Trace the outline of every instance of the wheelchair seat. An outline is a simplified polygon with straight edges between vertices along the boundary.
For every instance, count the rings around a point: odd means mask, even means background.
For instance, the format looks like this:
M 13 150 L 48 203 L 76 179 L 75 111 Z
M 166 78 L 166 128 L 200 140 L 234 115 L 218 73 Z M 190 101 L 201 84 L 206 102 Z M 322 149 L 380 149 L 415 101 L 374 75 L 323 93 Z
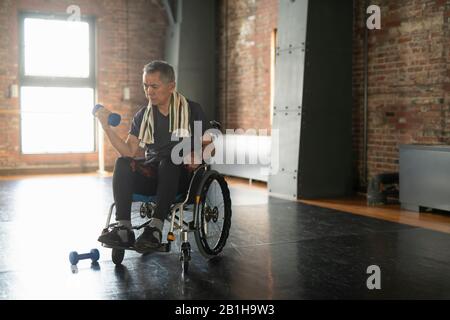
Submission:
M 132 202 L 140 202 L 147 203 L 152 202 L 156 203 L 156 195 L 147 195 L 137 194 L 133 194 L 132 197 Z M 177 194 L 175 201 L 176 202 L 180 202 L 183 200 L 184 200 L 185 195 L 183 194 Z

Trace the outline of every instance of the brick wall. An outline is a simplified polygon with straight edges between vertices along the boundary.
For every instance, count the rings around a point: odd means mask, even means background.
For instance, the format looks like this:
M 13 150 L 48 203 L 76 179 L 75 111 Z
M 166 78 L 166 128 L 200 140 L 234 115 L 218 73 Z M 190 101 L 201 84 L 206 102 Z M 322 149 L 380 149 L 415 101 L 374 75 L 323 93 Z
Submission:
M 163 58 L 165 32 L 167 24 L 165 12 L 158 1 L 138 0 L 80 0 L 76 1 L 44 0 L 1 0 L 0 5 L 0 170 L 19 171 L 24 169 L 46 167 L 84 169 L 97 167 L 97 153 L 56 155 L 21 155 L 20 150 L 20 119 L 19 100 L 8 98 L 9 86 L 18 83 L 19 66 L 18 31 L 18 11 L 50 13 L 64 13 L 69 5 L 76 4 L 80 7 L 82 15 L 96 16 L 97 38 L 97 93 L 99 102 L 122 115 L 123 120 L 118 129 L 121 136 L 126 137 L 131 117 L 141 105 L 145 104 L 145 98 L 142 88 L 142 66 L 151 60 Z M 106 167 L 112 167 L 117 154 L 107 140 L 105 146 Z M 131 101 L 122 101 L 122 89 L 126 86 L 131 88 Z
M 278 6 L 278 0 L 245 1 L 221 0 L 219 6 L 218 46 L 219 58 L 218 75 L 219 109 L 220 121 L 224 124 L 224 128 L 261 129 L 270 128 L 270 82 L 271 50 L 271 37 L 273 30 L 277 28 Z
M 401 0 L 395 1 L 375 0 L 368 3 L 381 6 L 381 30 L 369 30 L 369 44 L 368 129 L 368 178 L 382 172 L 398 171 L 398 145 L 406 143 L 448 144 L 450 140 L 450 120 L 449 116 L 450 94 L 450 0 Z M 278 0 L 246 1 L 231 1 L 221 0 L 219 8 L 219 109 L 222 122 L 226 123 L 226 128 L 264 128 L 270 126 L 270 34 L 277 24 Z M 361 186 L 363 151 L 363 39 L 366 16 L 363 0 L 355 0 L 354 17 L 353 90 L 353 133 L 355 186 Z
M 449 65 L 450 61 L 449 50 L 450 41 L 449 32 L 449 17 L 450 1 L 440 0 L 401 0 L 397 1 L 371 1 L 371 4 L 379 5 L 381 9 L 381 30 L 369 30 L 368 72 L 368 178 L 382 172 L 398 172 L 399 145 L 412 143 L 429 144 L 446 144 L 450 143 L 449 120 Z M 357 0 L 355 7 L 355 19 L 353 73 L 354 107 L 353 137 L 355 168 L 360 184 L 362 179 L 363 139 L 363 40 L 365 20 L 363 1 Z

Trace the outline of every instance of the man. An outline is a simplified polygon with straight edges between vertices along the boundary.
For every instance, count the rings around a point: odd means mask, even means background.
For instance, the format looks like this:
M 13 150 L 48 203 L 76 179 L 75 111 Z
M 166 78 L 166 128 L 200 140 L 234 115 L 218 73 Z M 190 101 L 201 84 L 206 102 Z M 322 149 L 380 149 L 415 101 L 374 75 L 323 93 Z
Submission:
M 170 206 L 175 200 L 177 193 L 181 193 L 186 190 L 189 184 L 190 172 L 198 166 L 200 155 L 193 151 L 189 154 L 183 155 L 186 165 L 174 163 L 171 158 L 172 149 L 179 141 L 172 141 L 172 134 L 178 137 L 202 139 L 202 136 L 194 137 L 194 121 L 202 121 L 202 135 L 208 127 L 205 116 L 199 104 L 187 99 L 175 90 L 175 77 L 173 67 L 163 61 L 152 61 L 143 68 L 143 85 L 146 97 L 149 101 L 148 106 L 142 108 L 135 114 L 126 142 L 121 139 L 108 124 L 108 113 L 98 113 L 97 117 L 112 145 L 122 156 L 116 160 L 113 177 L 113 190 L 118 226 L 100 236 L 97 240 L 111 246 L 135 247 L 137 251 L 142 252 L 159 247 L 161 243 L 163 225 L 166 217 L 169 213 Z M 133 193 L 148 195 L 156 195 L 156 207 L 152 221 L 145 229 L 139 238 L 135 240 L 134 233 L 131 228 L 131 206 Z M 133 159 L 137 154 L 139 147 L 145 148 L 145 162 L 143 166 Z M 204 137 L 202 144 L 203 148 L 211 142 L 210 138 Z

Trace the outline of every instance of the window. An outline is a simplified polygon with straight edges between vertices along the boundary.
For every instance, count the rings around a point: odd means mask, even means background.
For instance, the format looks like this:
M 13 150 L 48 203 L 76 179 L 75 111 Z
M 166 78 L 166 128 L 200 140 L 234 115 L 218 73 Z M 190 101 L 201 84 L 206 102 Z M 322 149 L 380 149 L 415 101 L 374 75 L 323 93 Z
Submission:
M 21 138 L 21 149 L 24 154 L 91 152 L 95 152 L 95 123 L 91 113 L 94 102 L 95 75 L 94 56 L 93 22 L 86 19 L 79 21 L 67 21 L 65 17 L 58 18 L 27 14 L 21 16 L 21 24 L 22 30 L 20 76 Z

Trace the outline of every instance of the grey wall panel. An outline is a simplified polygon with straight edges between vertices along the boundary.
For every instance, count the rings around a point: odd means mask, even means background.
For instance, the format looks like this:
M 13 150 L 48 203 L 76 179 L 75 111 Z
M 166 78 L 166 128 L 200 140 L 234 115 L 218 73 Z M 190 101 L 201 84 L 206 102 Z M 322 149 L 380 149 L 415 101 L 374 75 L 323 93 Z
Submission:
M 177 79 L 178 77 L 179 52 L 180 30 L 180 24 L 175 24 L 168 27 L 166 35 L 165 52 L 165 61 L 166 61 L 173 66 Z
M 346 195 L 352 193 L 352 52 L 353 8 L 351 0 L 316 0 L 309 3 L 304 79 L 303 110 L 301 132 L 299 179 L 299 195 L 304 198 L 330 197 Z
M 271 148 L 272 152 L 271 165 L 271 174 L 268 179 L 268 187 L 272 195 L 283 196 L 290 198 L 297 196 L 297 173 L 299 154 L 301 112 L 281 111 L 283 112 L 274 112 Z
M 209 119 L 215 119 L 216 115 L 215 84 L 216 55 L 215 54 L 215 34 L 216 30 L 215 23 L 215 8 L 216 2 L 208 0 L 191 0 L 187 1 L 183 1 L 183 19 L 180 36 L 178 89 L 188 97 L 201 104 L 204 111 Z
M 278 130 L 278 137 L 272 132 L 272 157 L 271 164 L 274 169 L 276 165 L 280 173 L 285 172 L 289 172 L 293 174 L 296 174 L 298 166 L 299 152 L 300 142 L 299 144 L 300 134 L 300 126 L 301 116 L 300 112 L 274 112 L 273 124 L 274 130 Z
M 305 55 L 304 46 L 306 35 L 308 0 L 302 0 L 292 1 L 288 0 L 279 0 L 278 38 L 275 71 L 275 83 L 273 121 L 272 130 L 278 130 L 278 136 L 272 135 L 272 149 L 277 148 L 278 154 L 272 153 L 271 165 L 273 174 L 269 175 L 268 184 L 269 192 L 273 195 L 295 198 L 297 194 L 297 182 L 300 139 L 301 115 L 304 80 L 304 61 Z
M 187 1 L 177 0 L 175 8 L 178 11 L 173 13 L 175 23 L 169 27 L 166 37 L 165 59 L 174 66 L 177 77 L 177 90 L 190 99 L 200 103 L 208 119 L 215 119 L 216 115 L 215 82 L 215 71 L 216 67 L 215 54 L 215 8 L 216 2 L 208 0 L 191 0 Z
M 276 58 L 275 81 L 274 112 L 289 110 L 298 111 L 301 107 L 303 93 L 304 61 L 305 55 L 303 51 L 299 49 L 294 49 L 290 51 L 282 51 L 278 53 Z
M 296 195 L 301 198 L 316 198 L 342 196 L 352 193 L 352 62 L 353 2 L 349 0 L 316 0 L 312 1 L 300 0 L 279 0 L 278 35 L 274 105 L 274 129 L 280 129 L 280 162 L 282 171 L 269 177 L 269 188 L 273 194 Z
M 164 60 L 166 61 L 174 67 L 175 74 L 178 79 L 179 50 L 180 42 L 181 25 L 182 21 L 181 17 L 182 13 L 182 0 L 175 0 L 171 6 L 168 0 L 162 0 L 162 2 L 165 7 L 167 17 L 169 21 L 169 25 L 166 32 L 165 39 L 165 55 Z
M 298 0 L 294 1 L 288 0 L 279 0 L 279 12 L 278 35 L 278 47 L 282 50 L 287 50 L 290 48 L 298 48 L 303 47 L 306 37 L 308 0 Z
M 216 118 L 215 107 L 215 94 L 214 79 L 211 79 L 211 70 L 204 68 L 192 68 L 184 66 L 182 62 L 178 70 L 180 75 L 178 89 L 188 98 L 199 103 L 204 111 L 208 119 L 212 120 Z
M 281 172 L 279 174 L 273 175 L 269 177 L 269 183 L 268 187 L 270 195 L 285 198 L 294 200 L 298 198 L 297 189 L 297 173 Z

